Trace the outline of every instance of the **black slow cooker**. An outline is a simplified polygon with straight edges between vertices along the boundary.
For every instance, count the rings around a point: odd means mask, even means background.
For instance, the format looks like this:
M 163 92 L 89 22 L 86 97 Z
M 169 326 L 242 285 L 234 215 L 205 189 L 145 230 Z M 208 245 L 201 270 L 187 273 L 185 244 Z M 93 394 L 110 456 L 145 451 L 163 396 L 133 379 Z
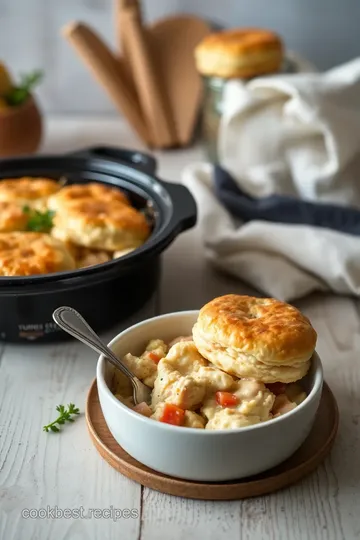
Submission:
M 0 164 L 0 179 L 27 176 L 43 176 L 56 179 L 66 178 L 68 184 L 94 181 L 118 187 L 126 193 L 135 207 L 144 210 L 151 216 L 152 234 L 143 246 L 118 259 L 75 271 L 25 277 L 0 277 L 0 340 L 10 342 L 44 342 L 57 341 L 67 337 L 52 320 L 53 310 L 62 305 L 69 305 L 79 311 L 97 331 L 105 330 L 138 310 L 155 293 L 160 277 L 160 255 L 181 232 L 194 226 L 196 222 L 196 204 L 189 191 L 183 186 L 162 181 L 155 176 L 156 162 L 152 157 L 141 152 L 115 148 L 97 147 L 70 154 L 61 155 L 28 157 L 2 160 Z

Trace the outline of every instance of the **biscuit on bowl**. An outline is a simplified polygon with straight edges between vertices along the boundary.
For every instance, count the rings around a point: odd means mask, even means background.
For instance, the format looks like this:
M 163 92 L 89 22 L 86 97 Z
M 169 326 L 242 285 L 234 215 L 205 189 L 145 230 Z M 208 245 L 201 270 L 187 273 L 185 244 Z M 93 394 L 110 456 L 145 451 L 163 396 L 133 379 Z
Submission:
M 14 203 L 21 207 L 28 206 L 31 208 L 39 210 L 44 210 L 47 206 L 48 198 L 59 191 L 62 186 L 56 181 L 52 179 L 39 177 L 23 177 L 19 178 L 2 179 L 0 183 L 0 201 L 3 202 Z
M 75 261 L 63 243 L 47 234 L 34 232 L 12 232 L 8 233 L 0 233 L 0 276 L 27 276 L 74 270 L 76 267 Z
M 198 319 L 193 329 L 193 339 L 200 353 L 217 367 L 240 378 L 249 378 L 266 383 L 280 382 L 285 383 L 295 382 L 305 376 L 310 366 L 310 360 L 315 350 L 317 335 L 309 320 L 293 306 L 271 298 L 258 298 L 236 295 L 225 295 L 211 301 L 200 310 Z
M 206 481 L 213 482 L 239 479 L 260 473 L 277 465 L 285 460 L 298 449 L 308 435 L 314 422 L 321 396 L 323 379 L 321 363 L 318 355 L 314 353 L 310 368 L 302 382 L 307 395 L 303 402 L 290 412 L 266 422 L 231 429 L 207 430 L 193 424 L 193 427 L 178 427 L 149 418 L 139 414 L 117 399 L 112 392 L 114 370 L 104 357 L 100 355 L 97 366 L 97 384 L 101 408 L 107 425 L 118 444 L 135 459 L 154 470 L 170 476 L 196 481 Z M 199 311 L 185 311 L 163 315 L 149 319 L 128 328 L 116 336 L 109 344 L 112 349 L 120 358 L 127 354 L 140 355 L 149 341 L 156 337 L 169 343 L 178 336 L 189 336 L 198 317 Z
M 277 72 L 280 70 L 283 60 L 283 48 L 281 39 L 274 33 L 263 29 L 246 28 L 242 29 L 231 29 L 209 34 L 198 45 L 195 50 L 195 57 L 197 69 L 202 75 L 226 78 L 249 78 L 260 75 Z

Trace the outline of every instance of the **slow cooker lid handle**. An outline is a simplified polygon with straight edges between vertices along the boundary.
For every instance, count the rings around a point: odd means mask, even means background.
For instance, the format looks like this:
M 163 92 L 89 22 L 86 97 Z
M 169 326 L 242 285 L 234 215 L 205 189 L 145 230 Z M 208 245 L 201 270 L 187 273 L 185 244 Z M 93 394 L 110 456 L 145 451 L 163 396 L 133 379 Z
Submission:
M 95 158 L 100 158 L 128 164 L 150 175 L 155 175 L 157 168 L 157 162 L 151 155 L 135 150 L 131 150 L 117 147 L 97 146 L 69 153 L 73 157 L 78 157 L 90 159 Z

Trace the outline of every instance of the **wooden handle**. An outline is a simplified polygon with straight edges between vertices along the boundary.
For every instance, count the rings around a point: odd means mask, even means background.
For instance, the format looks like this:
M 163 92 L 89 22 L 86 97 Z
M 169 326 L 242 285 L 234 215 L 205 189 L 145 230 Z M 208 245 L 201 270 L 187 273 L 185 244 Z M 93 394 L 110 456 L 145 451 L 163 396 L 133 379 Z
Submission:
M 115 0 L 115 20 L 116 36 L 117 44 L 119 52 L 125 60 L 126 64 L 128 63 L 128 54 L 126 34 L 127 30 L 124 20 L 123 16 L 126 9 L 131 8 L 135 11 L 137 18 L 142 22 L 142 16 L 140 2 L 139 0 Z
M 135 9 L 138 13 L 140 15 L 141 15 L 141 11 L 140 0 L 118 0 L 118 4 L 121 10 L 122 9 L 132 8 Z
M 128 55 L 131 67 L 133 79 L 137 88 L 140 104 L 155 146 L 161 148 L 174 146 L 177 142 L 176 132 L 169 105 L 161 89 L 161 82 L 158 76 L 156 63 L 156 59 L 151 53 L 151 43 L 148 38 L 147 33 L 142 26 L 137 9 L 131 8 L 123 9 L 122 18 L 122 23 L 124 28 L 126 28 L 126 51 Z
M 151 145 L 151 141 L 140 111 L 139 105 L 134 94 L 129 88 L 125 81 L 126 77 L 122 68 L 121 62 L 117 59 L 99 37 L 90 28 L 83 24 L 78 22 L 67 24 L 62 30 L 62 34 L 74 48 L 80 57 L 93 75 L 106 91 L 118 109 L 122 112 L 139 136 L 146 144 Z

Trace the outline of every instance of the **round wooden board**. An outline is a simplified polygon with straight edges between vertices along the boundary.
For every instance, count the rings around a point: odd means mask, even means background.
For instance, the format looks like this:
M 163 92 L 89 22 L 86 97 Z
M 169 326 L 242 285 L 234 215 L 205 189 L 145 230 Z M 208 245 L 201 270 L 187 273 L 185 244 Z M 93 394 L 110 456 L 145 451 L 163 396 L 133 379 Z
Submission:
M 247 498 L 267 494 L 288 486 L 300 480 L 314 470 L 324 459 L 331 449 L 338 430 L 339 415 L 336 401 L 329 387 L 324 383 L 323 393 L 314 426 L 308 438 L 298 451 L 285 462 L 275 468 L 256 476 L 244 479 L 218 483 L 194 482 L 170 477 L 157 472 L 143 465 L 134 459 L 121 448 L 111 434 L 104 420 L 99 401 L 96 380 L 94 380 L 87 397 L 86 412 L 87 425 L 91 438 L 100 454 L 108 463 L 118 471 L 129 478 L 147 487 L 169 494 L 188 498 L 208 500 L 231 500 Z

